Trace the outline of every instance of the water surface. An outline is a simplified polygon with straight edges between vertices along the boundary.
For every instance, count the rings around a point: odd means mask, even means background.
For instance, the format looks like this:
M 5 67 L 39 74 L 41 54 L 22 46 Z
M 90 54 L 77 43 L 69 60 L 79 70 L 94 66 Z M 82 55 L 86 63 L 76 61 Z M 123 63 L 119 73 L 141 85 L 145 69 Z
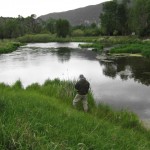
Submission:
M 84 74 L 87 79 L 89 80 L 96 102 L 99 103 L 103 102 L 108 104 L 117 109 L 128 109 L 136 113 L 143 119 L 150 119 L 150 60 L 142 58 L 122 58 L 114 60 L 114 62 L 110 63 L 102 62 L 96 58 L 97 54 L 91 50 L 81 49 L 77 48 L 79 43 L 32 43 L 19 48 L 18 50 L 12 53 L 8 54 L 4 54 L 0 55 L 0 82 L 3 82 L 7 84 L 13 84 L 17 80 L 21 80 L 24 86 L 25 87 L 33 83 L 37 82 L 43 84 L 46 79 L 52 79 L 59 78 L 62 80 L 73 80 L 78 78 L 79 74 Z

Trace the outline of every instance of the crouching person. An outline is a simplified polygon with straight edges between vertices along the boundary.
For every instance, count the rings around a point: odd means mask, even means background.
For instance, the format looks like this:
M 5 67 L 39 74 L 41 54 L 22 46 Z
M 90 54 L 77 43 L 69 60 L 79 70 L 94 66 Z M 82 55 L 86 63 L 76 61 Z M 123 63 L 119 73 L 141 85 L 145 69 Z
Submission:
M 80 101 L 82 101 L 83 105 L 83 108 L 86 113 L 88 110 L 88 105 L 87 96 L 90 85 L 89 83 L 83 75 L 80 75 L 79 77 L 79 81 L 75 84 L 75 88 L 77 91 L 77 93 L 73 101 L 73 106 L 76 107 L 77 103 Z

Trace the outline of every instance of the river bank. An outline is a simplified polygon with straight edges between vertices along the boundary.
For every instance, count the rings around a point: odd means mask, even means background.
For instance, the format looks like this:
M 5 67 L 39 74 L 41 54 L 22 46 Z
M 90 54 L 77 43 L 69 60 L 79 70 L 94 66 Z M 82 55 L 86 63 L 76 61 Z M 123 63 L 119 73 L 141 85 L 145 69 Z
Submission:
M 137 116 L 132 113 L 126 111 L 118 112 L 112 111 L 108 106 L 102 105 L 96 107 L 93 100 L 92 94 L 88 94 L 89 102 L 89 113 L 84 113 L 81 106 L 78 106 L 78 110 L 72 108 L 72 100 L 75 94 L 74 87 L 72 82 L 61 81 L 57 80 L 52 81 L 48 80 L 42 85 L 37 84 L 33 84 L 24 89 L 20 81 L 17 81 L 14 85 L 10 86 L 2 84 L 0 84 L 0 106 L 2 106 L 0 113 L 1 117 L 0 128 L 1 132 L 0 141 L 0 147 L 3 149 L 55 149 L 53 148 L 62 149 L 104 149 L 123 149 L 127 150 L 140 149 L 150 149 L 150 132 L 143 128 Z
M 6 53 L 11 52 L 15 50 L 21 45 L 27 43 L 40 43 L 45 42 L 43 43 L 50 42 L 89 42 L 93 44 L 81 44 L 80 47 L 85 48 L 91 48 L 96 51 L 98 52 L 102 52 L 103 48 L 105 49 L 107 47 L 113 47 L 108 51 L 111 53 L 120 54 L 127 53 L 132 55 L 135 54 L 139 54 L 139 53 L 144 56 L 149 58 L 150 56 L 150 52 L 149 47 L 150 49 L 150 44 L 148 40 L 143 40 L 133 36 L 115 36 L 111 37 L 107 36 L 83 37 L 75 37 L 59 38 L 55 36 L 57 35 L 43 34 L 34 34 L 36 35 L 28 34 L 30 35 L 26 35 L 13 40 L 4 40 L 0 42 L 0 53 Z
M 22 43 L 14 41 L 15 40 L 3 40 L 1 41 L 0 42 L 0 54 L 9 53 L 10 53 L 16 50 L 19 46 L 24 45 Z

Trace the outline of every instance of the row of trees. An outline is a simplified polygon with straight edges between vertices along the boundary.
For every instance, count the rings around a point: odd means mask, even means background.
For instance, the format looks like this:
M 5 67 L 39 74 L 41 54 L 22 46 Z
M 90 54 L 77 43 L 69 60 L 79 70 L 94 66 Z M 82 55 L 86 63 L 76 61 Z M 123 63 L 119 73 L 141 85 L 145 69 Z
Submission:
M 36 15 L 32 14 L 32 15 L 25 18 L 21 16 L 19 16 L 16 18 L 6 18 L 0 17 L 0 39 L 11 38 L 15 38 L 28 34 L 47 33 L 55 34 L 59 37 L 66 37 L 67 35 L 80 36 L 93 36 L 98 35 L 100 34 L 99 30 L 100 31 L 95 23 L 94 23 L 89 26 L 81 25 L 73 27 L 70 24 L 68 20 L 62 19 L 55 20 L 50 18 L 49 20 L 45 21 L 42 20 L 38 18 L 39 19 L 36 19 Z
M 34 14 L 30 16 L 25 18 L 21 16 L 19 16 L 16 18 L 6 18 L 0 17 L 0 39 L 9 38 L 14 38 L 25 35 L 26 34 L 46 33 L 53 33 L 51 34 L 58 33 L 56 34 L 60 37 L 65 37 L 69 34 L 70 30 L 70 25 L 68 21 L 67 20 L 63 20 L 61 19 L 57 20 L 51 19 L 46 22 L 45 22 L 40 19 L 36 19 L 36 14 L 35 16 Z
M 110 35 L 127 35 L 133 33 L 133 32 L 141 36 L 145 36 L 150 34 L 150 0 L 112 0 L 114 1 L 106 2 L 103 6 L 103 12 L 100 16 L 101 24 L 101 31 L 103 34 Z
M 0 37 L 1 39 L 6 38 L 15 38 L 19 36 L 21 36 L 27 33 L 38 33 L 41 29 L 41 28 L 40 24 L 36 21 L 35 17 L 37 16 L 34 15 L 32 15 L 26 18 L 21 17 L 23 16 L 18 16 L 18 18 L 6 18 L 0 17 Z

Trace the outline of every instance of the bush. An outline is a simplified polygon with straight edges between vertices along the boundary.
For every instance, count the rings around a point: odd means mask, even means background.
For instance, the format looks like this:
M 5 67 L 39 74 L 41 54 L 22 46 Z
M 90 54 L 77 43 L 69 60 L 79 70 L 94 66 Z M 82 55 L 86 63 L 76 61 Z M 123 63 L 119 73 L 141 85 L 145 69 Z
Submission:
M 49 42 L 51 39 L 52 37 L 53 39 L 54 35 L 48 34 L 34 34 L 36 35 L 32 34 L 27 34 L 27 35 L 17 38 L 17 41 L 24 43 L 40 42 Z
M 127 44 L 119 46 L 112 48 L 110 52 L 113 53 L 133 53 L 133 54 L 137 53 L 141 53 L 143 56 L 150 57 L 150 44 L 148 43 L 138 43 L 134 44 Z
M 84 31 L 84 35 L 87 36 L 96 36 L 100 35 L 100 30 L 97 28 L 93 29 L 85 29 Z
M 84 35 L 84 31 L 80 29 L 77 29 L 72 31 L 72 36 L 83 36 Z
M 3 53 L 9 53 L 15 51 L 18 47 L 22 45 L 20 42 L 15 42 L 7 41 L 3 41 L 5 42 L 0 42 L 0 51 L 1 55 Z
M 146 49 L 142 51 L 142 55 L 148 58 L 150 58 L 150 49 Z

